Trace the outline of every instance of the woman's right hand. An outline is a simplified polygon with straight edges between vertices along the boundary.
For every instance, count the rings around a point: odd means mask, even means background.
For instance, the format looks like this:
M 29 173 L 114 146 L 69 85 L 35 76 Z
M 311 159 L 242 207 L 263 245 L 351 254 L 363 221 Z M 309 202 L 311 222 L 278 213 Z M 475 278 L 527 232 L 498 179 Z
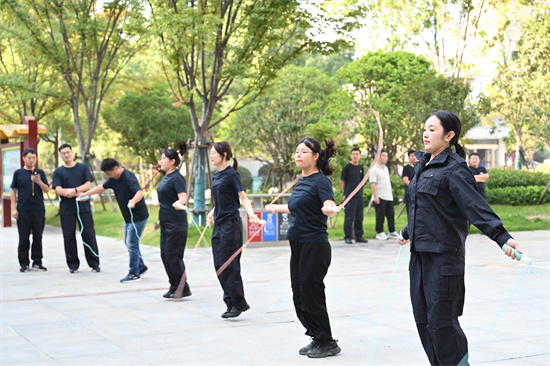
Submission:
M 266 211 L 270 213 L 271 214 L 272 214 L 276 213 L 276 209 L 275 205 L 271 204 L 269 204 L 265 206 Z
M 213 221 L 213 213 L 209 213 L 206 218 L 206 225 L 209 226 Z

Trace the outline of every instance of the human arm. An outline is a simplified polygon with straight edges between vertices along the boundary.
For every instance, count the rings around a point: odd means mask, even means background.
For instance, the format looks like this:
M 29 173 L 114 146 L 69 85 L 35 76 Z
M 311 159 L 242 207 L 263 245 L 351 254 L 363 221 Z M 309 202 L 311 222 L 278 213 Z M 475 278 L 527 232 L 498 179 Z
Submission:
M 371 187 L 373 199 L 375 203 L 376 204 L 380 204 L 380 200 L 377 194 L 376 187 L 376 182 L 371 182 Z
M 17 220 L 18 218 L 18 212 L 16 204 L 16 200 L 17 188 L 12 188 L 11 193 L 10 202 L 11 200 L 11 213 L 13 217 Z
M 327 200 L 323 202 L 322 213 L 329 217 L 333 217 L 338 212 L 341 210 L 341 207 L 336 205 L 334 200 Z
M 47 192 L 49 189 L 45 173 L 43 171 L 35 172 L 35 174 L 32 174 L 31 177 L 32 182 L 38 184 L 40 188 L 43 192 Z
M 512 258 L 511 259 L 519 260 L 521 259 L 515 256 L 515 252 L 511 249 L 514 248 L 518 253 L 523 254 L 523 252 L 519 249 L 519 245 L 514 239 L 510 238 L 506 243 L 509 247 L 504 250 L 505 255 L 506 255 Z
M 486 182 L 489 177 L 489 174 L 487 173 L 482 173 L 484 174 L 475 175 L 475 181 L 478 183 L 482 183 Z
M 178 200 L 173 203 L 173 207 L 177 210 L 185 210 L 185 206 L 187 201 L 187 196 L 186 192 L 181 192 L 179 193 L 178 194 Z M 135 203 L 139 202 L 139 200 L 137 201 L 135 201 Z M 143 197 L 143 194 L 141 194 L 141 197 Z M 131 200 L 133 200 L 137 197 L 133 197 L 135 198 Z
M 404 175 L 403 175 L 402 179 L 405 185 L 408 187 L 410 183 L 409 177 Z
M 249 221 L 257 224 L 261 224 L 261 219 L 257 217 L 253 210 L 252 206 L 244 191 L 239 191 L 238 193 L 240 200 L 241 198 L 242 205 L 246 210 L 249 216 Z
M 270 214 L 278 213 L 276 212 L 286 213 L 290 213 L 288 206 L 288 204 L 276 204 L 278 205 L 272 204 L 265 206 L 265 208 Z
M 213 219 L 215 208 L 214 206 L 211 211 L 207 214 L 206 221 L 206 225 L 208 226 L 214 221 Z
M 99 185 L 87 191 L 85 191 L 81 193 L 76 197 L 82 199 L 80 198 L 87 196 L 88 198 L 95 194 L 100 194 L 107 190 L 102 186 L 104 185 Z M 59 187 L 56 187 L 56 191 L 57 189 Z

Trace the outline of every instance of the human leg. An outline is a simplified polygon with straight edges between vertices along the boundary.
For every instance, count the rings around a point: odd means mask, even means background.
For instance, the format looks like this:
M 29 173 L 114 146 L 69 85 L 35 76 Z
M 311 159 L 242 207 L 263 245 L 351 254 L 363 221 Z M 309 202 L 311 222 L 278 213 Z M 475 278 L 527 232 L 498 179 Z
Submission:
M 133 223 L 124 223 L 125 236 L 124 241 L 127 247 L 129 255 L 129 273 L 140 276 L 140 269 L 145 267 L 141 253 L 139 248 L 140 238 L 144 230 L 148 220 L 146 219 L 141 221 Z
M 387 219 L 388 225 L 388 229 L 389 233 L 391 233 L 395 232 L 395 213 L 394 208 L 393 201 L 384 201 L 385 203 L 385 215 Z
M 170 285 L 170 290 L 175 291 L 178 287 L 185 271 L 185 267 L 183 259 L 187 237 L 187 225 L 185 225 L 180 222 L 165 222 L 166 237 L 165 254 L 165 258 Z M 188 284 L 186 280 L 183 291 L 185 293 L 190 291 Z
M 22 269 L 29 266 L 30 262 L 29 257 L 30 239 L 31 225 L 31 220 L 30 216 L 29 211 L 19 211 L 19 215 L 17 221 L 17 226 L 19 239 L 18 248 L 18 260 L 20 265 Z
M 100 263 L 98 246 L 97 244 L 95 231 L 93 217 L 91 212 L 80 213 L 80 218 L 82 222 L 81 226 L 82 234 L 82 241 L 88 245 L 84 245 L 84 251 L 86 260 L 89 266 L 93 269 L 98 269 Z
M 383 233 L 384 231 L 384 217 L 385 211 L 384 202 L 381 198 L 379 204 L 374 203 L 375 210 L 376 216 L 376 222 L 375 229 L 377 233 Z
M 355 214 L 355 218 L 354 227 L 356 241 L 363 237 L 364 233 L 363 227 L 364 205 L 363 198 L 362 196 L 360 197 L 356 197 L 355 199 L 351 199 L 356 201 Z
M 64 242 L 64 246 L 67 264 L 69 268 L 74 271 L 78 269 L 80 262 L 78 257 L 78 253 L 76 239 L 76 224 L 77 220 L 76 215 L 72 214 L 66 215 L 60 215 L 60 219 L 62 231 Z
M 31 249 L 31 258 L 33 262 L 33 267 L 34 265 L 41 266 L 42 264 L 43 252 L 42 239 L 45 223 L 45 211 L 37 210 L 39 211 L 32 211 L 32 235 L 33 239 Z

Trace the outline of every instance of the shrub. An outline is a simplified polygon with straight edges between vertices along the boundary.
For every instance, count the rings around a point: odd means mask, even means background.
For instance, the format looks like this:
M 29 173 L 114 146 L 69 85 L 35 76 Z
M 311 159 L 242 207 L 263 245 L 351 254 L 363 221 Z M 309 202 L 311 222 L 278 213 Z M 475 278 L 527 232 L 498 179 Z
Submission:
M 541 172 L 531 172 L 529 171 L 497 168 L 489 169 L 489 178 L 486 183 L 487 189 L 490 190 L 496 188 L 516 187 L 537 186 L 546 186 L 550 180 L 550 174 Z
M 487 196 L 487 201 L 491 204 L 525 205 L 535 205 L 550 202 L 550 194 L 546 193 L 541 202 L 539 199 L 545 187 L 543 186 L 526 186 L 524 187 L 514 187 L 494 188 L 486 190 Z

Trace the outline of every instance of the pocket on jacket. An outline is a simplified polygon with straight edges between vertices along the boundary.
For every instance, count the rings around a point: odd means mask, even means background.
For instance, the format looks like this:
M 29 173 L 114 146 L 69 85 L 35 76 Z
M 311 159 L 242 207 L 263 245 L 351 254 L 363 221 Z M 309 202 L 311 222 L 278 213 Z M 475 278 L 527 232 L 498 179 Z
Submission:
M 442 178 L 442 175 L 438 174 L 430 173 L 421 176 L 419 181 L 417 181 L 418 187 L 417 191 L 419 192 L 426 193 L 432 195 L 437 195 Z

